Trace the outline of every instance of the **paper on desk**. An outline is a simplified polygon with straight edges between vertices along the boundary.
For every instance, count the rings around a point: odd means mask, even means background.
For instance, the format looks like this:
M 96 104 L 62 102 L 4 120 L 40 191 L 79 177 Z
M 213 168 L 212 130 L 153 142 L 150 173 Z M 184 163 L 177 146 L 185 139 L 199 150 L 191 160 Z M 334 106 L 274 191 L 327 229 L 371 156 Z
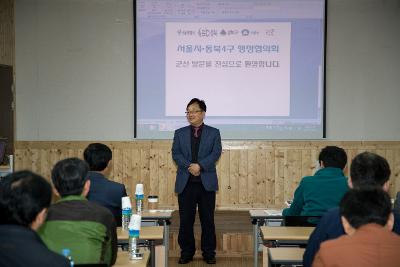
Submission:
M 154 212 L 158 212 L 163 213 L 163 212 L 168 213 L 169 212 L 173 212 L 174 210 L 169 209 L 163 210 L 160 209 L 152 211 Z
M 268 215 L 273 216 L 282 216 L 282 210 L 278 210 L 268 209 L 263 211 Z

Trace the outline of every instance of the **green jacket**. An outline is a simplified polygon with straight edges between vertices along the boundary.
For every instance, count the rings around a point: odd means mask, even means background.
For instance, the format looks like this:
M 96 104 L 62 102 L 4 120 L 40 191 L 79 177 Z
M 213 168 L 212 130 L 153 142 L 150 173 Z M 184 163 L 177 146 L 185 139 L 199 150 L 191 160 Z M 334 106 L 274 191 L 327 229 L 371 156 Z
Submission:
M 282 215 L 285 216 L 321 216 L 329 209 L 338 206 L 341 199 L 345 193 L 349 190 L 347 180 L 340 168 L 326 167 L 317 171 L 314 176 L 307 176 L 302 179 L 294 194 L 294 198 L 290 208 L 284 209 Z
M 39 230 L 38 233 L 49 249 L 60 254 L 63 248 L 67 248 L 71 250 L 71 256 L 75 264 L 100 263 L 105 263 L 112 266 L 115 262 L 117 253 L 117 245 L 116 226 L 113 216 L 109 210 L 93 202 L 87 201 L 87 199 L 81 196 L 67 196 L 51 206 L 49 209 L 46 221 Z

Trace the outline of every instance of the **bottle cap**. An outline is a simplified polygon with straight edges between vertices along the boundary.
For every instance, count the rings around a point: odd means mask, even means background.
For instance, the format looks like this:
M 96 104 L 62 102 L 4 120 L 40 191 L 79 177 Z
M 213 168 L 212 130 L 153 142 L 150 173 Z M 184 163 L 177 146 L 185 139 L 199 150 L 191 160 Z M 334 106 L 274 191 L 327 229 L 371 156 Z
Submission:
M 138 195 L 143 195 L 144 193 L 143 188 L 143 184 L 136 184 L 136 189 L 135 194 Z
M 62 255 L 66 257 L 68 257 L 70 254 L 70 249 L 66 248 L 64 249 L 62 249 Z
M 123 209 L 131 208 L 132 207 L 131 202 L 129 196 L 124 196 L 126 197 L 122 197 L 122 206 L 121 204 L 122 208 Z
M 132 214 L 130 222 L 128 228 L 130 230 L 140 230 L 141 224 L 141 215 L 136 214 Z

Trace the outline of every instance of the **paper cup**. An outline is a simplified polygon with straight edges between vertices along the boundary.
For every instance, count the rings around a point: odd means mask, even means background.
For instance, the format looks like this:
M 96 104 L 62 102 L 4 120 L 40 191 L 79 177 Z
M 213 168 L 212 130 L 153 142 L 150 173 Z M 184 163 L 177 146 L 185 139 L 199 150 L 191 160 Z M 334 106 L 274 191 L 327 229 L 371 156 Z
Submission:
M 136 188 L 135 194 L 138 195 L 142 195 L 144 194 L 143 185 L 144 184 L 138 184 L 137 183 Z
M 132 207 L 131 202 L 129 196 L 124 196 L 126 197 L 122 197 L 121 202 L 122 200 L 122 209 L 130 208 Z

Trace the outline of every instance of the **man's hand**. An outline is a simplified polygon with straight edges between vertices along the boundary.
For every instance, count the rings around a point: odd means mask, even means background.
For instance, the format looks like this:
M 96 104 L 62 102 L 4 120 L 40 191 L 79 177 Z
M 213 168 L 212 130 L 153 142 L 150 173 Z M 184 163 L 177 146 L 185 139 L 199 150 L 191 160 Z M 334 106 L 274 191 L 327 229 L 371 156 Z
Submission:
M 194 176 L 199 176 L 200 174 L 200 169 L 201 169 L 200 165 L 196 163 L 193 163 L 189 165 L 188 171 Z

